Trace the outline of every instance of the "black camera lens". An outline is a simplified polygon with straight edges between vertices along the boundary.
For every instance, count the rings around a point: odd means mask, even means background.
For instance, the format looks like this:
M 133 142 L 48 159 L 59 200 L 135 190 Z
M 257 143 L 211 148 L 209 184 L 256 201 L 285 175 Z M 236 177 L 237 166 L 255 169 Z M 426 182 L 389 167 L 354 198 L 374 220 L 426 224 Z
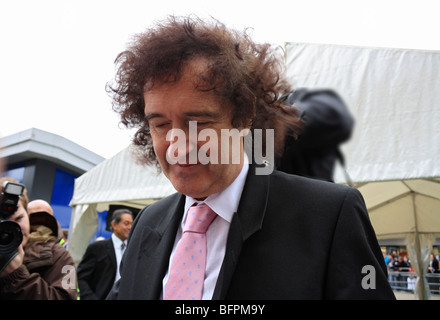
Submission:
M 7 220 L 2 220 L 4 221 L 0 221 L 0 256 L 8 255 L 13 252 L 18 248 L 22 241 L 23 237 L 20 227 L 16 222 Z
M 13 233 L 9 232 L 10 231 L 6 231 L 0 234 L 0 246 L 6 246 L 10 244 L 13 240 Z

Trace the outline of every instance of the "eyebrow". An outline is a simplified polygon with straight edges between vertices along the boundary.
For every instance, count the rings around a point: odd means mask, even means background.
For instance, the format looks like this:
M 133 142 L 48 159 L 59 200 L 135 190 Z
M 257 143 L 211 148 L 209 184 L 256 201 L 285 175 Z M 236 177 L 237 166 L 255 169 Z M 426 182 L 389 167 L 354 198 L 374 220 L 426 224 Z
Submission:
M 217 119 L 221 117 L 221 114 L 216 112 L 200 111 L 197 111 L 193 112 L 187 112 L 183 114 L 187 117 L 194 118 L 208 118 Z
M 200 111 L 195 111 L 193 112 L 186 112 L 185 111 L 184 116 L 188 118 L 208 118 L 217 119 L 221 117 L 221 114 L 216 112 Z M 152 119 L 157 118 L 162 118 L 166 117 L 163 114 L 159 113 L 147 113 L 149 114 L 145 114 L 144 118 L 147 122 Z
M 148 122 L 150 120 L 155 118 L 164 117 L 162 114 L 158 113 L 147 113 L 149 114 L 145 114 L 144 119 L 144 120 Z

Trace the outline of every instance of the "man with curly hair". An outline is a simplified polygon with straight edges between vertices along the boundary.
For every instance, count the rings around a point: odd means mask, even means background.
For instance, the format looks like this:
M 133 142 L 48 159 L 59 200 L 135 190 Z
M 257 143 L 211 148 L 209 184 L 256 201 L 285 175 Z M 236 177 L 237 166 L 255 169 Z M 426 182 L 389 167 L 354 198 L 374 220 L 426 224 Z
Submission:
M 140 151 L 139 158 L 143 163 L 157 165 L 178 192 L 147 207 L 139 213 L 133 224 L 127 248 L 121 264 L 121 277 L 109 294 L 108 299 L 380 299 L 394 299 L 386 277 L 386 268 L 362 198 L 358 191 L 348 187 L 286 174 L 276 171 L 258 175 L 257 168 L 274 164 L 257 160 L 255 153 L 259 143 L 266 156 L 273 149 L 275 159 L 283 149 L 283 140 L 287 133 L 297 137 L 302 126 L 295 108 L 284 105 L 280 97 L 292 91 L 284 77 L 282 59 L 269 44 L 255 44 L 246 32 L 237 32 L 216 21 L 204 21 L 196 17 L 172 17 L 135 36 L 130 46 L 116 58 L 117 70 L 115 82 L 107 87 L 113 96 L 115 109 L 126 126 L 138 128 L 133 141 Z M 207 215 L 197 220 L 202 223 L 213 214 L 213 220 L 205 223 L 203 231 L 192 231 L 187 223 L 195 213 L 194 204 Z M 253 152 L 248 156 L 244 146 L 246 134 L 254 139 Z M 187 242 L 190 233 L 198 234 L 193 246 Z M 238 140 L 230 132 L 239 132 L 238 143 L 224 143 Z M 203 252 L 202 262 L 191 264 Z M 207 155 L 210 161 L 202 162 L 199 155 Z M 213 161 L 213 153 L 222 161 Z

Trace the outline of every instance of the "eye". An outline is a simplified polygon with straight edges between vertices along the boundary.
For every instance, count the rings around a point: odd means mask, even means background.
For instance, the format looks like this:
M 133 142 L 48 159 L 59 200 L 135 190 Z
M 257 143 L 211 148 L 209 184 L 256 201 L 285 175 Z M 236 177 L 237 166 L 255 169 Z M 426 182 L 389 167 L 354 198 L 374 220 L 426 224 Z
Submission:
M 157 127 L 155 128 L 160 128 L 165 126 L 169 124 L 170 123 L 166 122 L 164 123 L 159 123 L 153 126 Z
M 155 121 L 149 125 L 151 126 L 149 127 L 155 128 L 153 129 L 160 130 L 166 128 L 170 125 L 170 122 L 168 121 Z
M 212 122 L 207 120 L 201 120 L 203 121 L 197 120 L 199 121 L 194 121 L 197 126 L 198 129 L 209 126 L 211 123 L 212 125 Z

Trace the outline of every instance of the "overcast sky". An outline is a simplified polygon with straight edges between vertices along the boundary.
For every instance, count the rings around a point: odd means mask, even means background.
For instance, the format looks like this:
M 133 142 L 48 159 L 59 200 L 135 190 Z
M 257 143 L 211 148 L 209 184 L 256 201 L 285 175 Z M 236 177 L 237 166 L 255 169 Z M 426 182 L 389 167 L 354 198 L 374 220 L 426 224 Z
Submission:
M 400 1 L 388 0 L 336 0 L 270 1 L 250 0 L 208 0 L 144 1 L 126 0 L 120 1 L 102 0 L 50 1 L 34 0 L 14 1 L 0 0 L 0 84 L 1 114 L 0 136 L 6 136 L 33 127 L 60 135 L 106 158 L 111 157 L 129 144 L 132 132 L 118 127 L 119 118 L 111 109 L 111 102 L 105 91 L 105 85 L 114 75 L 114 58 L 124 48 L 131 35 L 140 32 L 170 14 L 182 15 L 194 13 L 201 17 L 211 16 L 236 29 L 252 28 L 253 38 L 257 41 L 282 45 L 287 42 L 327 43 L 348 45 L 440 50 L 440 32 L 439 0 Z

